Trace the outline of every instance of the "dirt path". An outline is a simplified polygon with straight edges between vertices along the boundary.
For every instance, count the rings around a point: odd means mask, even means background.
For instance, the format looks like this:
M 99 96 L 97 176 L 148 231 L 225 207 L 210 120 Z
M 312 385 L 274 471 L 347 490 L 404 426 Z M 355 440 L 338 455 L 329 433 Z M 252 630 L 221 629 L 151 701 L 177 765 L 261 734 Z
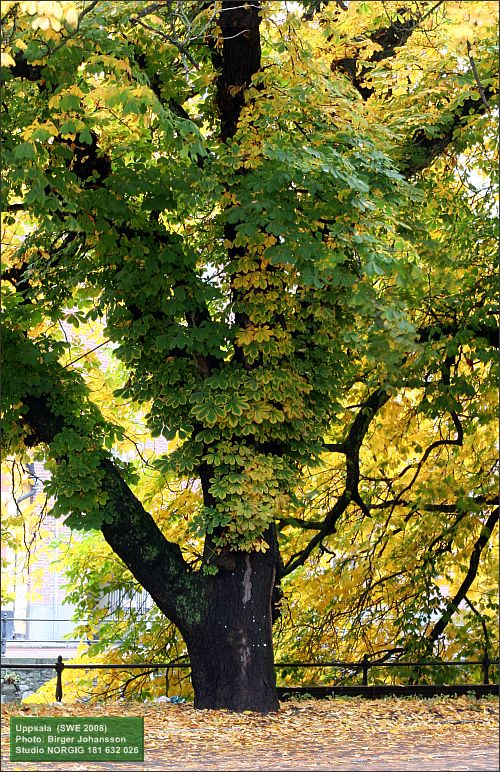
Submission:
M 50 772 L 81 772 L 102 770 L 117 772 L 161 772 L 189 770 L 265 770 L 272 772 L 287 770 L 404 772 L 416 770 L 497 772 L 498 768 L 498 700 L 491 698 L 480 700 L 466 698 L 426 700 L 412 699 L 388 699 L 375 701 L 339 698 L 332 701 L 285 703 L 280 714 L 263 717 L 255 714 L 236 715 L 223 711 L 196 711 L 189 705 L 168 706 L 120 703 L 101 705 L 33 706 L 26 710 L 17 709 L 11 715 L 69 716 L 140 715 L 145 717 L 145 763 L 75 762 L 62 764 L 9 762 L 8 757 L 8 709 L 3 709 L 2 768 L 5 772 Z

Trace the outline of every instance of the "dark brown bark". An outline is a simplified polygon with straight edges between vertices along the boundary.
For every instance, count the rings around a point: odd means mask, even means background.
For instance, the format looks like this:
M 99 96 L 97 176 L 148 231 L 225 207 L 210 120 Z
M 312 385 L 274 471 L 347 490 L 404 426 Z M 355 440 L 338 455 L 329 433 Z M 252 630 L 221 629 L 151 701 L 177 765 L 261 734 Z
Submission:
M 217 82 L 217 104 L 219 113 L 221 138 L 224 142 L 235 135 L 244 100 L 244 91 L 250 85 L 252 76 L 260 69 L 261 52 L 259 28 L 260 24 L 260 3 L 256 0 L 245 2 L 238 0 L 224 0 L 218 22 L 223 36 L 222 56 L 216 47 L 213 51 L 213 62 L 220 72 Z
M 358 51 L 351 56 L 333 60 L 330 69 L 334 72 L 338 70 L 347 76 L 365 101 L 374 93 L 374 89 L 363 80 L 370 70 L 369 65 L 393 56 L 396 52 L 397 47 L 403 46 L 413 32 L 419 25 L 420 17 L 411 15 L 408 8 L 399 8 L 398 14 L 406 17 L 405 22 L 393 21 L 386 27 L 379 28 L 369 35 L 367 39 L 382 47 L 372 53 L 366 61 L 360 61 Z
M 166 539 L 152 518 L 129 488 L 112 462 L 104 459 L 102 466 L 105 471 L 104 489 L 109 497 L 105 508 L 109 520 L 102 523 L 101 528 L 104 537 L 113 550 L 128 567 L 141 586 L 145 588 L 162 611 L 178 628 L 184 637 L 200 614 L 203 600 L 202 577 L 189 569 L 178 545 Z
M 267 552 L 227 552 L 220 561 L 217 575 L 207 577 L 204 583 L 206 615 L 201 625 L 195 625 L 186 638 L 192 669 L 192 680 L 195 693 L 195 707 L 213 709 L 224 708 L 240 712 L 247 710 L 269 713 L 279 709 L 273 658 L 272 631 L 272 593 L 275 582 L 277 557 L 274 535 L 267 534 L 271 545 Z
M 185 637 L 192 667 L 192 680 L 195 693 L 195 707 L 213 709 L 224 708 L 240 712 L 248 710 L 266 713 L 278 710 L 272 639 L 272 625 L 279 596 L 280 560 L 273 528 L 265 536 L 269 548 L 265 553 L 218 550 L 210 537 L 205 544 L 204 561 L 218 573 L 206 576 L 203 585 L 204 598 L 201 623 L 192 625 Z M 259 27 L 260 23 L 260 3 L 255 0 L 244 4 L 241 0 L 224 0 L 218 20 L 222 35 L 222 44 L 213 45 L 212 56 L 215 67 L 219 70 L 216 93 L 221 139 L 228 143 L 236 134 L 241 111 L 245 103 L 245 90 L 250 86 L 252 77 L 260 68 L 261 53 Z M 213 504 L 209 470 L 203 467 L 199 471 L 206 506 Z M 242 254 L 241 248 L 230 247 L 227 258 L 230 262 Z M 236 226 L 227 224 L 225 231 L 226 238 L 233 242 Z M 246 320 L 238 316 L 237 324 L 244 325 Z
M 402 159 L 399 165 L 400 170 L 408 179 L 431 165 L 434 160 L 442 154 L 455 138 L 457 130 L 465 127 L 468 121 L 475 116 L 484 114 L 487 109 L 481 98 L 468 97 L 452 112 L 443 123 L 441 132 L 436 136 L 429 137 L 424 126 L 417 130 L 409 139 L 402 151 Z M 484 89 L 485 96 L 494 104 L 498 101 L 498 97 L 493 86 L 487 85 Z

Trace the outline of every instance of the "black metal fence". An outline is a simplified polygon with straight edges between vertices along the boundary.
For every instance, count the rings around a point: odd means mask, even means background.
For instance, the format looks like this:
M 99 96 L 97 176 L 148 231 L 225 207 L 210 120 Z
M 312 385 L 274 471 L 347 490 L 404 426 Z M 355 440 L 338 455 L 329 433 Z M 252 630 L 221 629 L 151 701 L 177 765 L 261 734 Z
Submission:
M 423 695 L 468 693 L 472 692 L 479 696 L 498 693 L 498 685 L 491 682 L 491 668 L 499 665 L 499 660 L 493 660 L 486 656 L 480 660 L 461 660 L 446 662 L 427 661 L 407 662 L 371 662 L 366 654 L 361 662 L 332 661 L 324 662 L 280 662 L 275 664 L 276 670 L 291 669 L 317 669 L 336 668 L 353 673 L 362 673 L 362 685 L 351 687 L 327 686 L 279 687 L 278 691 L 280 695 L 306 693 L 312 696 L 322 697 L 331 694 L 355 694 L 373 697 L 393 694 L 410 693 L 408 687 L 400 685 L 370 686 L 368 682 L 370 668 L 408 668 L 416 672 L 421 668 L 481 666 L 483 684 L 440 685 L 427 687 L 412 685 L 412 693 Z M 112 664 L 108 663 L 92 664 L 65 664 L 60 654 L 53 666 L 57 676 L 56 680 L 55 699 L 62 702 L 63 694 L 62 674 L 65 669 L 98 670 L 145 670 L 144 676 L 165 669 L 166 686 L 168 690 L 168 671 L 176 669 L 190 669 L 190 662 Z M 47 669 L 47 664 L 11 664 L 0 667 L 9 670 Z
M 321 697 L 331 694 L 353 694 L 374 697 L 388 694 L 407 693 L 417 694 L 460 693 L 475 692 L 476 696 L 498 693 L 498 674 L 496 684 L 491 682 L 492 678 L 491 668 L 499 666 L 499 659 L 490 659 L 487 654 L 481 660 L 431 661 L 403 662 L 398 660 L 388 661 L 371 661 L 366 654 L 360 662 L 333 661 L 313 662 L 279 662 L 274 664 L 277 670 L 326 669 L 338 669 L 350 678 L 361 675 L 361 684 L 353 685 L 335 684 L 331 686 L 318 686 L 314 685 L 283 687 L 277 688 L 280 696 L 284 694 L 292 695 L 301 693 Z M 61 701 L 63 696 L 62 674 L 65 669 L 98 670 L 144 670 L 146 675 L 164 670 L 166 690 L 168 691 L 168 674 L 170 670 L 191 668 L 189 662 L 112 664 L 66 664 L 60 654 L 53 666 L 57 676 L 55 697 L 57 701 Z M 444 668 L 470 667 L 481 667 L 482 684 L 446 684 L 422 685 L 417 682 L 422 675 L 421 668 Z M 369 684 L 369 672 L 381 668 L 407 668 L 412 674 L 411 685 L 385 684 Z M 6 653 L 7 640 L 12 640 L 13 616 L 1 613 L 1 655 Z M 45 664 L 17 664 L 1 665 L 1 670 L 19 670 L 46 669 L 52 666 Z M 20 644 L 45 643 L 53 646 L 64 641 L 39 641 L 23 640 L 15 643 Z M 53 621 L 36 619 L 31 621 Z

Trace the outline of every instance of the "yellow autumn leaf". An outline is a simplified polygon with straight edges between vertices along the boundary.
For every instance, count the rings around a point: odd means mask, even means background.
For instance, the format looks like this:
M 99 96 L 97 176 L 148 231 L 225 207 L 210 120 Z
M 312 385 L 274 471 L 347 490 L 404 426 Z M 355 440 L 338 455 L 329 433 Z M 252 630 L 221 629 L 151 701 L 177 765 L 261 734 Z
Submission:
M 51 17 L 49 18 L 50 24 L 50 25 L 55 32 L 59 32 L 61 29 L 61 23 L 57 18 Z
M 57 19 L 61 19 L 63 17 L 63 13 L 62 2 L 54 2 L 49 3 L 45 3 L 46 7 L 50 5 L 50 12 L 46 11 L 47 14 Z
M 6 52 L 2 52 L 1 54 L 0 63 L 1 66 L 10 67 L 15 65 L 15 61 L 10 54 Z
M 240 346 L 248 345 L 254 340 L 255 336 L 255 332 L 254 328 L 249 327 L 238 334 L 236 338 L 236 343 Z
M 64 9 L 64 17 L 65 21 L 69 26 L 76 27 L 78 23 L 78 10 L 73 6 Z
M 40 3 L 36 2 L 21 2 L 20 6 L 21 12 L 29 15 L 33 15 L 37 13 Z
M 81 97 L 85 96 L 84 95 L 84 92 L 75 84 L 74 84 L 63 93 L 74 95 Z
M 31 25 L 34 30 L 40 29 L 44 31 L 48 30 L 50 27 L 50 19 L 45 16 L 35 18 Z

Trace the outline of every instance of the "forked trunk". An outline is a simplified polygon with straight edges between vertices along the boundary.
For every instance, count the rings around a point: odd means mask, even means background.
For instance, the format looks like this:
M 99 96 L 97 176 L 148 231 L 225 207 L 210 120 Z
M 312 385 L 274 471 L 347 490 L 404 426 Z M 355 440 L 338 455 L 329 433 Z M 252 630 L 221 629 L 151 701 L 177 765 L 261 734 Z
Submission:
M 202 624 L 187 638 L 196 708 L 215 709 L 223 708 L 239 712 L 250 710 L 265 713 L 279 710 L 273 658 L 271 605 L 275 576 L 275 558 L 271 549 L 266 553 L 229 552 L 224 555 L 216 575 L 206 577 L 207 614 Z

